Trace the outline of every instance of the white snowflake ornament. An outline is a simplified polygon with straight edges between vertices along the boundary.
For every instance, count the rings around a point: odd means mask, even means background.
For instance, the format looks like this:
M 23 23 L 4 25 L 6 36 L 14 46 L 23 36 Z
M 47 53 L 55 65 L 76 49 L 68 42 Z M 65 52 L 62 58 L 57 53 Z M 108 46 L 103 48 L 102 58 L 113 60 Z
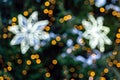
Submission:
M 97 45 L 97 47 L 101 50 L 99 51 L 104 52 L 105 48 L 104 49 L 104 44 L 111 45 L 112 43 L 110 39 L 106 36 L 109 32 L 110 30 L 108 27 L 104 26 L 103 25 L 103 19 L 104 21 L 103 17 L 99 17 L 96 19 L 91 15 L 87 16 L 89 17 L 89 21 L 85 20 L 82 21 L 82 25 L 83 25 L 86 31 L 83 33 L 83 37 L 87 39 L 89 39 L 89 44 L 92 49 L 95 49 Z
M 31 46 L 33 46 L 35 50 L 38 50 L 40 46 L 40 40 L 46 39 L 49 38 L 49 34 L 42 30 L 46 27 L 45 26 L 50 22 L 47 20 L 38 21 L 38 12 L 36 11 L 34 12 L 33 12 L 31 16 L 27 19 L 22 15 L 20 15 L 22 14 L 18 15 L 18 25 L 17 25 L 10 27 L 9 31 L 10 31 L 15 34 L 15 36 L 10 43 L 12 45 L 22 44 L 21 45 L 21 51 L 24 55 L 26 53 Z

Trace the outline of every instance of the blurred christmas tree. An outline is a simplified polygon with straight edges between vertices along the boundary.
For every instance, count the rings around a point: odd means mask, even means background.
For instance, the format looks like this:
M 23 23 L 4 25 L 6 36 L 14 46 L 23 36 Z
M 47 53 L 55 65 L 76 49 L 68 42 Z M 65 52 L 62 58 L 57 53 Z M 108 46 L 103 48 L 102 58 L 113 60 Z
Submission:
M 120 45 L 120 27 L 119 23 L 120 19 L 120 0 L 0 0 L 0 80 L 119 80 L 120 78 Z M 14 36 L 18 35 L 19 31 L 19 37 L 11 42 Z M 46 39 L 45 37 L 46 31 L 50 37 Z M 46 20 L 50 21 L 47 26 L 47 21 L 40 22 L 39 21 Z M 20 44 L 22 45 L 11 46 L 10 44 Z M 29 34 L 34 36 L 25 36 Z M 39 35 L 36 37 L 32 34 Z M 26 42 L 22 43 L 26 38 Z M 29 27 L 30 29 L 25 28 L 23 27 Z M 21 33 L 24 33 L 21 37 Z M 40 33 L 38 32 L 40 28 Z M 25 38 L 23 40 L 23 35 Z M 40 43 L 39 41 L 40 38 Z

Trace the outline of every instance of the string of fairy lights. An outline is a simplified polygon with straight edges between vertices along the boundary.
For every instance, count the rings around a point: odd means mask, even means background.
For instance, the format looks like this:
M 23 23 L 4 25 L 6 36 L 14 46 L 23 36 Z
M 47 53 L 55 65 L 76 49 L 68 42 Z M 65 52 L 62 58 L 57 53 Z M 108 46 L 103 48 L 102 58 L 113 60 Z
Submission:
M 56 0 L 49 0 L 44 3 L 45 9 L 43 11 L 44 14 L 49 16 L 50 17 L 50 21 L 48 25 L 45 27 L 45 31 L 49 32 L 53 23 L 55 20 L 54 13 L 54 9 L 56 4 Z M 29 69 L 28 66 L 32 65 L 33 61 L 34 62 L 38 65 L 40 65 L 42 62 L 40 56 L 40 54 L 36 54 L 38 53 L 35 54 L 31 54 L 30 58 L 25 61 L 26 65 L 25 69 L 24 69 L 20 72 L 24 75 L 27 75 L 27 70 Z M 63 71 L 64 75 L 66 75 L 70 72 L 74 74 L 71 75 L 73 75 L 71 79 L 72 80 L 76 80 L 73 78 L 77 78 L 77 77 L 81 79 L 85 77 L 86 76 L 82 73 L 79 73 L 79 74 L 74 71 L 80 70 L 80 67 L 79 66 L 75 67 L 72 67 L 68 68 L 67 66 L 63 66 Z M 115 58 L 115 57 L 117 54 L 116 50 L 115 52 L 113 52 L 111 56 L 106 61 L 108 62 L 108 66 L 110 66 L 110 67 L 114 66 L 118 68 L 120 68 L 120 62 L 118 62 Z M 11 38 L 11 36 L 12 34 L 8 32 L 8 31 L 10 27 L 9 25 L 7 28 L 3 28 L 3 32 L 5 33 L 1 34 L 0 33 L 0 38 L 2 39 L 6 39 Z M 72 19 L 72 15 L 68 14 L 69 15 L 66 15 L 59 19 L 59 22 L 62 23 L 63 23 Z M 109 69 L 105 67 L 101 73 L 100 72 L 101 76 L 99 80 L 105 80 L 107 79 L 103 76 L 108 73 L 109 73 L 110 70 Z M 89 72 L 88 70 L 89 80 L 94 80 L 94 78 L 96 74 L 96 72 L 94 70 L 90 70 Z M 61 37 L 57 35 L 55 39 L 51 40 L 51 44 L 56 46 L 57 42 L 61 41 Z M 13 67 L 12 69 L 12 64 L 11 62 L 7 62 L 7 67 L 4 68 L 4 72 L 11 71 L 12 71 Z M 120 28 L 118 28 L 118 30 L 116 34 L 116 39 L 115 41 L 118 45 L 120 42 Z M 50 66 L 49 64 L 49 69 L 53 69 L 53 66 L 58 64 L 58 63 L 57 59 L 53 59 L 51 62 Z M 24 16 L 28 16 L 31 12 L 32 14 L 32 8 L 29 9 L 23 12 L 23 14 Z M 11 80 L 10 77 L 5 74 L 2 76 L 0 76 L 0 80 L 5 80 L 3 79 L 10 80 Z M 112 15 L 118 18 L 120 18 L 120 12 L 114 11 L 112 11 Z M 17 58 L 17 64 L 22 65 L 23 63 L 23 61 L 20 57 L 19 59 L 19 55 L 15 57 Z M 75 28 L 79 30 L 83 30 L 84 29 L 82 25 L 74 25 Z M 12 26 L 15 25 L 16 25 L 17 19 L 18 18 L 14 17 L 12 19 Z M 46 70 L 45 77 L 47 77 L 47 78 L 51 77 L 51 72 L 50 74 L 49 70 Z M 99 10 L 102 13 L 106 13 L 107 11 L 104 7 L 100 7 Z M 83 47 L 83 50 L 87 50 L 85 51 L 90 52 L 91 50 L 91 49 L 87 47 Z M 79 49 L 80 47 L 80 45 L 76 44 L 74 46 L 75 49 Z M 89 0 L 90 4 L 90 5 L 94 5 L 94 0 Z M 86 0 L 85 0 L 84 4 L 87 4 Z M 82 43 L 84 43 L 84 40 L 82 40 Z M 68 78 L 64 79 L 64 80 L 68 80 L 66 79 Z M 114 79 L 112 80 L 117 80 L 115 79 Z

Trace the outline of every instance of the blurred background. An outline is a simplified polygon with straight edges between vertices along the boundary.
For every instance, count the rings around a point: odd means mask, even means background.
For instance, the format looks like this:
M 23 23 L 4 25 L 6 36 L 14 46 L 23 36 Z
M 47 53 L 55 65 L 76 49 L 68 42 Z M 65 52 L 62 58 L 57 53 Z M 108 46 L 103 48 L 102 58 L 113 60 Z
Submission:
M 0 80 L 120 80 L 120 0 L 0 0 Z M 11 47 L 10 42 L 15 35 L 7 30 L 11 27 L 9 26 L 17 25 L 18 23 L 18 15 L 21 14 L 27 18 L 35 11 L 38 11 L 38 20 L 49 20 L 49 24 L 45 27 L 44 31 L 48 32 L 50 36 L 50 38 L 46 40 L 41 40 L 41 47 L 37 50 L 35 51 L 32 46 L 29 50 L 28 50 L 26 54 L 22 54 L 21 52 L 20 45 L 12 46 Z M 102 52 L 97 48 L 93 49 L 91 49 L 89 44 L 89 40 L 83 38 L 82 34 L 83 34 L 85 30 L 83 25 L 82 24 L 82 20 L 84 19 L 88 19 L 88 14 L 92 14 L 96 18 L 100 16 L 104 17 L 103 25 L 104 25 L 110 28 L 110 31 L 107 36 L 111 39 L 112 43 L 112 45 L 105 45 L 105 50 L 106 51 Z

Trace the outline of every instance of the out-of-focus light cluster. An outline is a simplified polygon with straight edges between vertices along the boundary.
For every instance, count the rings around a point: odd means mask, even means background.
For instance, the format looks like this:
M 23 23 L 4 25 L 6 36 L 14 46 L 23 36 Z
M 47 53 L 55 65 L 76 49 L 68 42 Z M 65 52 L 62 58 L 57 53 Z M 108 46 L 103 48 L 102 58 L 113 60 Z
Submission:
M 41 62 L 41 60 L 39 54 L 32 54 L 31 57 L 32 60 L 35 60 L 36 64 L 40 64 Z
M 70 14 L 65 16 L 64 17 L 59 19 L 59 22 L 62 23 L 71 19 L 72 19 L 72 16 Z
M 118 18 L 120 18 L 120 12 L 114 11 L 112 11 L 112 15 Z
M 112 67 L 113 66 L 117 67 L 115 68 L 120 68 L 120 63 L 116 58 L 116 57 L 118 53 L 119 52 L 115 51 L 111 53 L 113 54 L 106 60 L 108 64 L 108 66 Z
M 49 27 L 52 26 L 52 22 L 56 21 L 55 20 L 54 16 L 52 15 L 54 15 L 54 11 L 56 0 L 48 0 L 44 3 L 45 9 L 44 8 L 43 13 L 49 16 L 50 17 L 50 21 L 48 25 L 48 26 L 45 27 L 46 32 L 47 31 L 50 31 L 51 28 Z
M 82 25 L 75 25 L 74 27 L 79 30 L 83 30 L 84 29 Z
M 116 40 L 114 41 L 118 44 L 120 44 L 120 28 L 118 28 L 118 31 L 116 35 Z

